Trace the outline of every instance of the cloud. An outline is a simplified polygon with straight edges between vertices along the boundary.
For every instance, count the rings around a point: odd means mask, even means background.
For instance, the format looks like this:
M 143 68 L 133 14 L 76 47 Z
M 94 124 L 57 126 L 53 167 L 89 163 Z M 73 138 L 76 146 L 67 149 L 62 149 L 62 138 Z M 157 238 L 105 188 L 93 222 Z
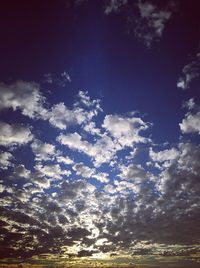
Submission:
M 179 155 L 179 151 L 175 148 L 168 149 L 162 150 L 157 152 L 153 151 L 152 146 L 149 151 L 149 155 L 152 161 L 155 162 L 155 166 L 161 169 L 164 167 L 166 168 L 167 166 L 171 165 L 171 164 Z M 159 163 L 162 163 L 162 165 L 159 165 Z
M 136 183 L 140 183 L 145 180 L 146 180 L 147 176 L 147 174 L 143 167 L 140 165 L 131 164 L 127 166 L 124 165 L 120 166 L 121 173 L 118 175 L 121 179 L 125 179 L 130 181 L 134 181 Z
M 28 143 L 33 139 L 33 135 L 32 135 L 29 127 L 25 127 L 21 125 L 12 125 L 2 122 L 0 122 L 0 145 L 6 146 L 7 147 L 14 146 L 18 146 L 23 145 Z
M 16 156 L 21 153 L 21 149 L 11 152 L 0 151 L 0 162 L 4 169 L 2 173 L 0 188 L 1 195 L 0 202 L 1 223 L 0 230 L 3 235 L 0 241 L 0 255 L 6 257 L 29 257 L 46 253 L 74 257 L 94 256 L 123 252 L 129 255 L 153 254 L 157 256 L 170 254 L 170 245 L 174 250 L 181 245 L 198 244 L 200 237 L 199 227 L 196 223 L 199 219 L 199 200 L 200 145 L 190 142 L 180 142 L 168 148 L 155 145 L 144 135 L 150 124 L 144 121 L 138 116 L 132 113 L 126 116 L 122 115 L 105 115 L 100 123 L 94 116 L 99 112 L 98 106 L 99 102 L 88 97 L 88 93 L 82 92 L 70 110 L 63 104 L 54 105 L 47 113 L 52 113 L 57 106 L 61 111 L 61 115 L 54 119 L 59 125 L 59 133 L 56 139 L 59 143 L 58 148 L 44 140 L 45 135 L 42 142 L 38 137 L 41 133 L 34 131 L 35 138 L 31 133 L 31 129 L 22 125 L 12 125 L 0 122 L 0 144 L 4 146 L 17 146 L 29 143 L 34 155 L 28 162 L 16 163 Z M 199 113 L 199 107 L 195 104 L 194 99 L 190 99 L 185 105 L 189 114 L 194 115 Z M 65 130 L 72 122 L 63 116 L 69 112 L 74 116 L 76 124 L 75 132 L 70 132 Z M 145 152 L 138 152 L 145 143 Z M 78 118 L 76 112 L 84 119 Z M 164 248 L 169 250 L 162 254 Z M 146 160 L 150 161 L 151 166 L 147 164 Z M 91 164 L 85 156 L 89 156 Z M 35 165 L 30 163 L 36 159 Z M 92 111 L 92 116 L 87 115 Z
M 72 110 L 70 110 L 66 107 L 64 103 L 61 103 L 54 105 L 48 115 L 49 115 L 49 122 L 54 126 L 61 129 L 66 129 L 70 124 L 74 124 L 77 123 L 76 117 Z
M 55 157 L 56 152 L 55 147 L 54 145 L 48 143 L 44 143 L 37 139 L 35 139 L 31 145 L 32 150 L 35 155 L 35 159 L 36 161 L 40 161 L 53 160 Z
M 94 174 L 95 170 L 88 167 L 89 166 L 84 165 L 84 163 L 80 162 L 81 163 L 76 163 L 73 167 L 73 169 L 76 173 L 76 175 L 81 176 L 85 178 L 89 178 Z
M 96 179 L 102 183 L 108 183 L 109 181 L 109 174 L 105 172 L 99 172 L 101 173 L 94 174 L 92 177 Z
M 86 94 L 89 94 L 87 92 L 79 91 L 78 95 L 79 101 L 75 102 L 74 105 L 73 109 L 68 109 L 65 105 L 64 103 L 59 103 L 53 106 L 49 112 L 48 112 L 47 116 L 51 124 L 56 127 L 64 130 L 65 129 L 71 125 L 76 125 L 76 124 L 80 125 L 82 124 L 86 125 L 86 124 L 90 123 L 91 119 L 98 114 L 99 111 L 102 111 L 99 100 L 90 100 L 90 97 Z M 85 107 L 83 108 L 81 107 L 82 103 Z M 84 108 L 86 107 L 87 109 Z
M 199 51 L 196 55 L 195 59 L 194 59 L 189 63 L 185 65 L 182 71 L 182 76 L 180 76 L 177 83 L 177 87 L 182 89 L 184 90 L 189 88 L 191 83 L 195 78 L 199 77 L 200 71 L 200 54 Z
M 48 73 L 44 74 L 44 82 L 49 83 L 47 84 L 52 84 L 54 83 L 58 85 L 58 86 L 65 87 L 68 83 L 72 81 L 70 75 L 70 74 L 65 71 L 62 72 L 58 75 L 53 75 L 52 73 Z
M 172 14 L 172 7 L 168 7 L 161 9 L 157 6 L 148 1 L 143 1 L 139 0 L 137 3 L 137 6 L 139 10 L 140 16 L 136 24 L 135 31 L 134 29 L 135 36 L 139 39 L 143 41 L 146 47 L 151 47 L 154 42 L 159 41 L 162 36 L 165 26 L 166 22 L 171 18 Z
M 128 146 L 132 147 L 135 143 L 146 142 L 149 140 L 145 138 L 144 137 L 139 135 L 139 132 L 148 128 L 148 124 L 144 122 L 141 118 L 136 117 L 132 117 L 128 118 L 129 117 L 123 117 L 116 115 L 106 115 L 102 126 L 111 134 L 114 139 L 116 139 L 119 144 L 123 147 Z
M 149 48 L 156 42 L 160 41 L 164 31 L 166 23 L 171 18 L 175 8 L 174 2 L 167 3 L 169 4 L 161 8 L 159 7 L 160 6 L 149 1 L 144 1 L 140 0 L 133 2 L 126 0 L 111 0 L 109 4 L 106 7 L 104 13 L 108 15 L 114 12 L 124 12 L 126 17 L 129 29 L 132 26 L 136 38 L 142 41 L 147 48 Z M 130 16 L 130 10 L 132 11 Z
M 58 163 L 62 163 L 67 165 L 71 165 L 74 164 L 74 161 L 67 156 L 62 156 L 60 155 L 56 157 Z
M 8 169 L 9 166 L 12 166 L 12 164 L 11 160 L 13 159 L 13 155 L 12 154 L 8 152 L 4 152 L 0 151 L 0 166 L 1 164 L 0 168 L 4 170 Z
M 110 2 L 105 8 L 104 12 L 107 16 L 108 15 L 113 12 L 119 12 L 121 7 L 129 2 L 127 1 L 129 0 L 110 0 Z
M 62 144 L 68 146 L 71 150 L 76 150 L 87 155 L 92 158 L 92 160 L 95 166 L 100 166 L 101 164 L 111 162 L 114 158 L 117 152 L 124 149 L 126 147 L 132 147 L 138 143 L 144 143 L 151 140 L 140 135 L 140 132 L 147 129 L 149 124 L 145 123 L 141 118 L 135 117 L 124 117 L 116 115 L 106 115 L 104 120 L 102 126 L 107 132 L 100 134 L 100 137 L 93 143 L 88 142 L 87 140 L 83 140 L 81 136 L 77 132 L 69 134 L 60 134 L 56 139 Z M 107 134 L 110 133 L 111 137 Z
M 70 170 L 61 170 L 59 164 L 49 164 L 43 165 L 39 163 L 34 166 L 36 167 L 34 167 L 38 175 L 43 176 L 41 177 L 45 176 L 49 177 L 53 179 L 60 179 L 63 177 L 60 175 L 69 176 L 71 174 Z
M 62 144 L 68 146 L 71 150 L 76 150 L 87 155 L 92 158 L 92 160 L 95 166 L 100 166 L 101 164 L 109 162 L 114 156 L 116 150 L 115 145 L 111 138 L 107 136 L 106 135 L 97 140 L 94 144 L 90 143 L 87 141 L 82 139 L 82 138 L 79 134 L 75 132 L 76 133 L 66 134 L 68 135 L 60 134 L 57 138 L 57 140 Z
M 200 108 L 199 106 L 195 104 L 193 99 L 191 99 L 186 103 L 186 107 L 187 107 L 189 111 L 188 112 L 185 116 L 185 117 L 179 125 L 180 127 L 180 129 L 183 134 L 192 133 L 196 133 L 200 134 Z
M 0 110 L 5 109 L 12 108 L 14 111 L 18 109 L 21 110 L 22 114 L 31 118 L 34 118 L 45 114 L 45 109 L 43 108 L 43 104 L 45 100 L 40 91 L 40 89 L 39 84 L 32 82 L 18 81 L 14 83 L 9 85 L 8 85 L 2 82 L 0 84 Z

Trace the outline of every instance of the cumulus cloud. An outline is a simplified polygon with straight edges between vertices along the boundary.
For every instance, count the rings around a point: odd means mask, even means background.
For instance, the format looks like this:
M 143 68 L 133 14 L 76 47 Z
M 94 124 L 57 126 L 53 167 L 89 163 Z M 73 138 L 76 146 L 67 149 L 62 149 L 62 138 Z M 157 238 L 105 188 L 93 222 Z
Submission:
M 43 165 L 39 163 L 35 165 L 35 170 L 37 171 L 38 175 L 45 176 L 49 177 L 53 179 L 61 179 L 62 177 L 62 175 L 67 176 L 69 176 L 71 174 L 70 170 L 62 170 L 59 165 L 60 164 L 49 164 Z
M 76 173 L 76 175 L 81 176 L 85 178 L 89 178 L 94 174 L 95 170 L 90 168 L 91 167 L 86 166 L 84 163 L 80 162 L 81 163 L 76 163 L 73 167 L 73 169 Z
M 1 167 L 0 168 L 2 169 L 6 169 L 10 166 L 12 165 L 11 159 L 12 161 L 13 155 L 9 152 L 4 152 L 0 151 L 0 163 Z
M 96 166 L 100 166 L 102 163 L 106 163 L 109 162 L 114 155 L 115 153 L 116 147 L 114 143 L 110 137 L 106 136 L 106 135 L 99 139 L 93 144 L 88 142 L 88 141 L 82 139 L 82 138 L 77 132 L 65 135 L 64 134 L 60 134 L 57 139 L 61 144 L 68 146 L 71 150 L 76 150 L 87 155 L 92 158 L 93 161 Z
M 152 146 L 149 151 L 149 155 L 152 160 L 156 163 L 155 166 L 161 169 L 162 167 L 166 167 L 172 164 L 170 163 L 175 160 L 178 156 L 179 155 L 179 151 L 175 148 L 167 149 L 155 152 L 154 150 L 153 152 Z M 159 163 L 162 163 L 162 165 L 159 165 Z
M 116 115 L 107 115 L 105 118 L 102 126 L 113 136 L 122 147 L 128 146 L 132 147 L 135 143 L 143 142 L 147 142 L 148 140 L 138 133 L 141 132 L 139 131 L 145 130 L 148 128 L 148 124 L 144 122 L 141 118 L 135 117 L 123 117 Z
M 40 116 L 44 116 L 44 115 L 46 111 L 43 107 L 43 102 L 44 104 L 45 98 L 41 95 L 39 84 L 32 82 L 18 81 L 14 83 L 9 85 L 8 85 L 2 82 L 0 84 L 0 110 L 8 108 L 12 108 L 14 111 L 18 109 L 21 110 L 22 114 L 31 118 L 34 118 Z
M 53 160 L 55 156 L 56 152 L 55 147 L 54 145 L 48 143 L 44 143 L 37 139 L 35 139 L 31 145 L 32 150 L 35 155 L 35 160 L 39 161 L 46 160 Z
M 86 124 L 90 123 L 91 119 L 98 114 L 98 112 L 103 110 L 100 107 L 100 101 L 98 100 L 91 100 L 87 92 L 79 91 L 78 95 L 79 101 L 75 102 L 72 109 L 67 108 L 64 103 L 59 103 L 53 106 L 49 112 L 48 111 L 47 116 L 48 118 L 50 123 L 54 126 L 61 129 L 65 129 L 71 125 L 75 125 L 76 124 L 80 125 L 82 124 L 86 125 Z M 81 107 L 82 103 L 85 107 L 83 108 Z M 86 107 L 87 109 L 84 108 Z
M 62 163 L 67 165 L 71 165 L 74 164 L 74 160 L 71 159 L 67 156 L 62 156 L 60 155 L 56 157 L 58 163 Z
M 195 104 L 193 99 L 190 99 L 186 104 L 186 108 L 187 106 L 189 110 L 188 113 L 186 113 L 185 117 L 179 125 L 180 127 L 180 129 L 183 134 L 186 133 L 196 133 L 200 134 L 200 108 L 199 106 Z
M 122 179 L 132 180 L 136 182 L 137 183 L 143 181 L 147 178 L 147 174 L 143 167 L 140 165 L 131 164 L 127 166 L 123 165 L 120 168 L 121 172 L 118 176 Z
M 191 62 L 187 64 L 183 67 L 182 74 L 179 78 L 177 83 L 177 87 L 180 88 L 184 90 L 189 88 L 191 83 L 195 78 L 199 77 L 200 71 L 200 55 L 199 51 L 196 55 L 196 56 Z
M 12 125 L 2 122 L 0 122 L 0 145 L 6 146 L 7 147 L 14 146 L 18 146 L 26 144 L 30 142 L 33 138 L 33 136 L 29 127 L 27 127 L 20 125 L 14 124 L 16 125 Z
M 102 126 L 106 131 L 101 133 L 98 138 L 95 139 L 95 142 L 92 143 L 82 139 L 82 138 L 77 132 L 68 134 L 60 134 L 56 139 L 62 144 L 68 146 L 71 150 L 76 150 L 87 155 L 92 158 L 92 160 L 95 166 L 99 166 L 104 163 L 108 163 L 115 158 L 117 152 L 124 149 L 126 147 L 132 147 L 138 143 L 144 143 L 150 141 L 149 139 L 144 137 L 140 132 L 148 128 L 148 123 L 145 123 L 141 118 L 135 117 L 124 117 L 116 115 L 107 115 L 104 120 Z
M 170 254 L 170 249 L 164 253 L 162 247 L 166 248 L 170 245 L 176 247 L 180 244 L 198 243 L 200 236 L 198 224 L 200 200 L 199 196 L 200 146 L 190 142 L 181 142 L 167 149 L 158 149 L 144 134 L 150 125 L 133 113 L 129 116 L 117 115 L 106 115 L 97 127 L 93 115 L 100 110 L 95 100 L 91 100 L 86 93 L 79 94 L 79 100 L 70 111 L 64 104 L 55 105 L 49 110 L 51 114 L 55 107 L 62 110 L 62 116 L 55 118 L 61 130 L 65 130 L 71 121 L 64 118 L 64 113 L 75 114 L 73 119 L 77 123 L 76 132 L 71 133 L 66 131 L 60 132 L 57 138 L 59 151 L 54 145 L 38 139 L 38 133 L 34 131 L 34 140 L 29 127 L 0 122 L 0 145 L 7 146 L 19 146 L 29 142 L 37 162 L 30 169 L 30 163 L 12 163 L 12 154 L 1 150 L 0 161 L 6 175 L 1 177 L 0 186 L 1 197 L 0 201 L 1 223 L 0 230 L 3 235 L 0 241 L 0 257 L 31 257 L 37 254 L 59 254 L 70 257 L 97 256 L 101 254 L 110 254 L 123 251 L 129 254 L 139 255 L 144 254 Z M 191 98 L 185 105 L 192 116 L 199 113 L 199 108 Z M 145 142 L 146 156 L 152 162 L 150 167 L 145 164 L 146 157 L 141 159 L 138 152 Z M 160 166 L 153 175 L 151 171 L 156 165 Z M 85 156 L 91 157 L 91 164 Z M 92 116 L 87 115 L 92 109 Z M 78 119 L 75 110 L 80 115 Z M 16 152 L 12 152 L 14 158 Z

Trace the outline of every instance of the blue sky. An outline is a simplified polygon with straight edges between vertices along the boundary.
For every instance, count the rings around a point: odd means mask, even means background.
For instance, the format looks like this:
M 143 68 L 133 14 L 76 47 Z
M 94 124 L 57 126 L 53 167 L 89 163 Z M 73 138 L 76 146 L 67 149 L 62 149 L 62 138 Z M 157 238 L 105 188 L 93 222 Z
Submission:
M 2 40 L 0 46 L 0 190 L 1 222 L 0 253 L 1 263 L 24 262 L 24 267 L 29 263 L 51 265 L 98 266 L 102 263 L 106 267 L 120 266 L 175 267 L 199 267 L 199 203 L 200 147 L 199 143 L 200 125 L 200 102 L 199 79 L 200 66 L 198 1 L 140 1 L 120 0 L 98 1 L 61 1 L 34 1 L 13 3 L 9 1 L 0 4 L 0 31 Z

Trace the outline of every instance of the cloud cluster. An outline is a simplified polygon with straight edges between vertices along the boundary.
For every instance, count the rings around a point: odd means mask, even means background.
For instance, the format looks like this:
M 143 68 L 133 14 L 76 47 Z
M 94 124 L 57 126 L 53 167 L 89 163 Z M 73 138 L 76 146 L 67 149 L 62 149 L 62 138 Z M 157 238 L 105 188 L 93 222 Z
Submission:
M 177 245 L 192 245 L 200 242 L 200 230 L 198 225 L 200 200 L 199 196 L 200 146 L 190 141 L 184 142 L 180 141 L 172 146 L 156 146 L 145 132 L 151 124 L 147 122 L 137 114 L 132 112 L 127 115 L 115 114 L 106 115 L 100 106 L 100 100 L 91 100 L 87 92 L 80 91 L 71 109 L 63 103 L 54 104 L 45 110 L 45 117 L 36 116 L 37 111 L 29 114 L 24 112 L 24 108 L 18 105 L 15 109 L 21 110 L 21 119 L 26 115 L 32 119 L 32 127 L 16 124 L 0 123 L 0 161 L 2 172 L 0 184 L 0 200 L 1 224 L 0 257 L 29 257 L 42 254 L 58 254 L 63 257 L 71 258 L 88 256 L 93 257 L 100 255 L 106 256 L 122 252 L 130 255 L 151 254 L 171 254 L 169 250 L 164 252 L 162 247 L 168 248 L 172 247 L 174 253 Z M 198 123 L 193 121 L 199 114 L 199 108 L 191 98 L 186 104 L 188 113 L 180 125 L 182 133 L 199 132 Z M 37 118 L 47 125 L 47 130 L 51 135 L 51 139 L 47 140 L 36 122 Z M 27 152 L 32 152 L 27 159 Z M 44 100 L 43 96 L 39 93 L 40 98 Z M 17 154 L 22 156 L 17 160 Z M 16 103 L 13 96 L 12 103 Z M 100 112 L 102 117 L 97 118 Z M 14 97 L 18 100 L 18 94 Z
M 116 156 L 117 152 L 122 150 L 127 147 L 132 147 L 136 144 L 141 143 L 145 143 L 149 141 L 149 139 L 145 137 L 139 132 L 147 129 L 149 125 L 142 120 L 141 118 L 133 116 L 131 117 L 124 117 L 117 115 L 107 115 L 104 120 L 102 126 L 106 131 L 93 143 L 87 141 L 82 139 L 81 135 L 76 132 L 68 134 L 61 134 L 56 138 L 62 144 L 68 146 L 71 150 L 76 150 L 87 155 L 92 158 L 93 162 L 95 166 L 99 166 L 104 163 L 109 163 Z

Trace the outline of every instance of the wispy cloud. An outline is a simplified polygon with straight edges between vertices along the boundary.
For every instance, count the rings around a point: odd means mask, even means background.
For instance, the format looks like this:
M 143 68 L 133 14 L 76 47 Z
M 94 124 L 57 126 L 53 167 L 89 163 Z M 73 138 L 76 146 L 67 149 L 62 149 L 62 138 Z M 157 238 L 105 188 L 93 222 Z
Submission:
M 108 15 L 113 12 L 124 12 L 127 18 L 129 28 L 131 28 L 130 32 L 134 32 L 135 37 L 139 40 L 142 41 L 144 45 L 148 48 L 152 47 L 153 43 L 160 41 L 164 31 L 166 24 L 171 18 L 175 10 L 175 6 L 174 2 L 170 2 L 166 5 L 162 7 L 157 3 L 153 1 L 144 1 L 140 0 L 133 2 L 126 0 L 112 0 L 106 7 L 104 12 Z

